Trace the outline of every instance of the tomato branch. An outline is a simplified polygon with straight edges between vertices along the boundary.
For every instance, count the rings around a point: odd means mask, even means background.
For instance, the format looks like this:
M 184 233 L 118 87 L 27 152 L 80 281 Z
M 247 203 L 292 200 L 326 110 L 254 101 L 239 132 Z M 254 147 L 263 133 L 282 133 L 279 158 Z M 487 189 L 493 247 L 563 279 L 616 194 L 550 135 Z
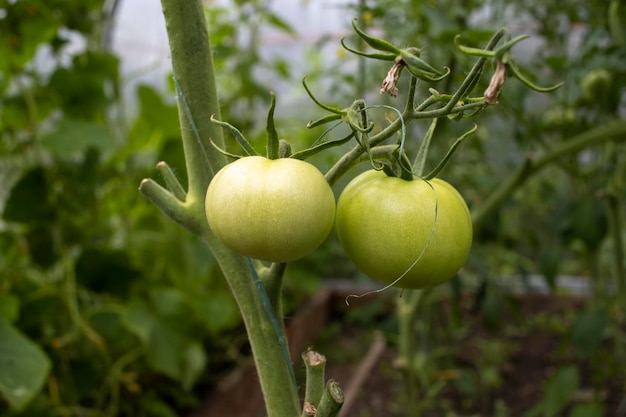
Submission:
M 612 140 L 626 140 L 626 121 L 618 120 L 599 127 L 590 129 L 572 138 L 566 140 L 559 146 L 539 158 L 527 157 L 524 162 L 500 187 L 490 194 L 483 204 L 473 210 L 472 222 L 475 230 L 479 229 L 486 219 L 490 218 L 499 208 L 527 179 L 560 158 L 580 151 L 588 146 Z
M 190 1 L 162 0 L 162 4 L 171 53 L 173 70 L 178 91 L 181 132 L 189 181 L 188 196 L 195 204 L 202 205 L 207 186 L 213 174 L 226 163 L 225 157 L 211 148 L 209 139 L 221 146 L 224 142 L 221 128 L 210 122 L 212 114 L 219 118 L 220 112 L 208 30 L 201 1 Z
M 141 182 L 140 191 L 169 217 L 177 223 L 206 241 L 222 271 L 236 300 L 246 327 L 269 417 L 297 416 L 301 411 L 290 359 L 279 346 L 284 338 L 284 329 L 273 324 L 272 304 L 258 280 L 253 279 L 255 271 L 251 271 L 245 259 L 230 250 L 216 238 L 209 228 L 205 212 L 206 190 L 213 176 L 228 161 L 224 155 L 213 148 L 212 142 L 218 148 L 224 148 L 222 126 L 212 122 L 212 116 L 219 120 L 220 112 L 208 29 L 201 0 L 161 0 L 165 18 L 178 97 L 178 106 L 182 141 L 189 181 L 187 193 L 164 162 L 158 166 L 170 191 L 148 178 Z M 275 292 L 280 290 L 279 280 L 270 289 L 272 298 L 277 299 Z M 283 275 L 279 269 L 274 275 Z
M 402 127 L 402 118 L 406 124 L 411 120 L 445 117 L 456 114 L 460 115 L 467 111 L 475 112 L 489 105 L 482 100 L 470 100 L 466 103 L 458 104 L 470 93 L 477 83 L 488 57 L 479 57 L 459 87 L 453 95 L 443 95 L 432 91 L 430 96 L 416 107 L 414 105 L 414 97 L 417 83 L 415 77 L 411 80 L 407 102 L 401 118 L 395 120 L 375 135 L 371 136 L 365 147 L 358 144 L 340 158 L 329 170 L 326 174 L 327 181 L 332 185 L 353 166 L 357 163 L 360 157 L 367 149 L 371 150 L 399 131 Z M 493 35 L 486 46 L 486 50 L 492 50 L 506 33 L 506 29 L 501 29 Z M 444 100 L 446 104 L 436 110 L 426 110 L 430 107 Z

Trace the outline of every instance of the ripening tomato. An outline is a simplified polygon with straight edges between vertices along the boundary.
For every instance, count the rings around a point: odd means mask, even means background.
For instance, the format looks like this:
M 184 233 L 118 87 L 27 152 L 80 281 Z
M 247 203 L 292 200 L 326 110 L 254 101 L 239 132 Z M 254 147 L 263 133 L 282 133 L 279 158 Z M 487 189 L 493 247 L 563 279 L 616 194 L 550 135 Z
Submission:
M 462 197 L 455 188 L 443 180 L 433 179 L 428 182 L 418 178 L 411 181 L 388 176 L 382 171 L 369 170 L 359 175 L 349 183 L 340 195 L 337 205 L 336 230 L 342 247 L 360 270 L 375 280 L 388 284 L 403 276 L 396 286 L 403 288 L 426 288 L 435 286 L 452 278 L 464 264 L 472 243 L 472 226 L 470 213 Z
M 325 240 L 333 226 L 335 211 L 335 200 L 332 190 L 322 174 L 316 167 L 304 161 L 286 158 L 273 160 L 258 156 L 250 156 L 239 159 L 220 170 L 212 180 L 207 190 L 205 206 L 208 223 L 215 235 L 230 249 L 244 256 L 267 261 L 288 262 L 301 258 L 314 250 Z
M 598 68 L 590 71 L 583 77 L 580 83 L 580 87 L 582 91 L 582 96 L 585 101 L 589 103 L 595 103 L 603 101 L 610 91 L 612 82 L 612 75 L 606 68 Z

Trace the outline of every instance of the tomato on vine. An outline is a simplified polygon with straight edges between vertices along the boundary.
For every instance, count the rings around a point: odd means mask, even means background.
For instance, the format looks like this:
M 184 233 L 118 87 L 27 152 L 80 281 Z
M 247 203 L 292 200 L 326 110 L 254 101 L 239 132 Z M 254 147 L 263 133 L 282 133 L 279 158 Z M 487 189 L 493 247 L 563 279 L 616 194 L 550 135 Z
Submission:
M 239 159 L 221 169 L 210 182 L 206 196 L 205 207 L 208 223 L 215 235 L 230 249 L 244 256 L 272 262 L 288 262 L 301 258 L 316 249 L 326 238 L 332 229 L 335 213 L 335 200 L 332 190 L 320 171 L 310 163 L 290 158 L 269 159 L 261 156 L 248 156 Z
M 340 195 L 337 206 L 336 229 L 341 245 L 358 268 L 372 278 L 388 285 L 401 278 L 395 285 L 402 288 L 429 288 L 445 282 L 454 276 L 465 262 L 472 243 L 472 223 L 467 205 L 456 189 L 441 179 L 426 180 L 416 179 L 410 181 L 395 177 L 388 176 L 382 171 L 370 170 L 359 175 L 349 183 Z

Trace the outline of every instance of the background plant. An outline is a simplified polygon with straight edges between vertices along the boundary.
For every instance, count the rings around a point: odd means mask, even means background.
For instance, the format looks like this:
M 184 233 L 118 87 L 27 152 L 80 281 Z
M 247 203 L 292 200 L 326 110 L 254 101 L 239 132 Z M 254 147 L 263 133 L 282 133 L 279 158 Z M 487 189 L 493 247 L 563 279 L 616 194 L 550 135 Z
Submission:
M 18 329 L 43 347 L 56 365 L 43 393 L 25 414 L 38 410 L 69 414 L 110 404 L 103 414 L 165 414 L 196 401 L 178 385 L 192 385 L 205 365 L 220 369 L 221 363 L 204 364 L 209 356 L 198 348 L 225 350 L 221 331 L 238 325 L 234 305 L 204 245 L 178 229 L 137 198 L 134 184 L 151 173 L 155 162 L 165 157 L 183 184 L 187 182 L 174 107 L 145 86 L 138 90 L 142 114 L 129 126 L 118 103 L 119 79 L 116 59 L 103 46 L 107 14 L 95 13 L 94 27 L 82 18 L 84 10 L 101 11 L 100 2 L 73 8 L 57 5 L 62 12 L 51 19 L 37 2 L 19 1 L 9 7 L 2 24 L 8 39 L 21 40 L 7 48 L 7 67 L 3 68 L 2 132 L 3 164 L 7 195 L 3 215 L 2 314 L 10 329 Z M 467 141 L 446 171 L 445 176 L 464 185 L 464 195 L 476 206 L 498 185 L 494 180 L 510 172 L 528 150 L 556 148 L 574 133 L 623 118 L 623 70 L 619 65 L 623 50 L 615 24 L 609 25 L 610 9 L 619 2 L 577 3 L 557 9 L 543 1 L 528 18 L 552 47 L 536 62 L 544 69 L 547 62 L 553 69 L 552 78 L 566 70 L 566 86 L 543 106 L 551 112 L 534 113 L 538 99 L 513 82 L 507 82 L 499 108 L 507 111 L 491 112 L 478 119 L 480 140 Z M 484 312 L 494 318 L 504 303 L 493 281 L 502 274 L 542 272 L 552 285 L 558 272 L 619 271 L 617 239 L 607 239 L 623 211 L 619 144 L 589 148 L 582 165 L 579 158 L 563 158 L 529 180 L 482 229 L 474 258 L 457 284 L 484 283 L 476 295 Z M 453 5 L 441 8 L 428 4 L 379 4 L 359 9 L 364 29 L 380 20 L 390 41 L 403 46 L 424 31 L 425 45 L 452 45 L 453 34 L 461 33 L 470 45 L 485 40 L 485 30 L 473 29 L 466 13 L 489 4 L 499 16 L 515 15 L 515 4 L 500 8 L 496 2 L 470 2 L 463 9 Z M 614 338 L 617 359 L 622 339 L 617 305 L 606 302 L 611 284 L 596 285 L 600 310 L 591 310 L 576 321 L 576 341 L 601 340 L 606 333 Z M 237 71 L 242 87 L 222 113 L 236 125 L 251 128 L 255 123 L 248 115 L 258 111 L 257 100 L 268 100 L 257 80 L 243 80 L 251 71 Z M 210 9 L 208 16 L 221 46 L 241 30 L 246 13 L 258 28 L 260 3 L 242 11 Z M 603 68 L 612 73 L 609 89 L 590 101 L 579 84 L 588 70 Z M 50 45 L 56 60 L 64 66 L 44 75 L 27 65 L 41 43 Z M 85 34 L 88 49 L 68 63 L 63 47 L 67 34 L 60 26 Z M 590 25 L 578 57 L 565 56 L 568 32 L 584 19 Z M 446 48 L 427 47 L 431 62 L 458 62 L 461 67 L 469 61 Z M 251 42 L 239 56 L 242 64 L 233 64 L 217 49 L 215 58 L 234 68 L 251 68 L 257 43 Z M 437 128 L 442 136 L 457 137 L 462 125 L 443 119 Z M 354 91 L 367 85 L 377 86 L 387 68 L 381 64 L 366 64 L 381 76 L 365 83 L 360 77 Z M 598 203 L 596 191 L 606 186 L 610 212 Z M 224 323 L 207 322 L 207 310 L 224 312 Z M 409 135 L 422 136 L 427 127 L 413 122 Z M 194 318 L 184 330 L 173 325 L 182 317 Z M 445 151 L 444 140 L 434 140 L 432 154 Z M 137 401 L 139 389 L 149 386 L 155 389 Z M 163 337 L 176 342 L 159 351 Z M 288 74 L 286 63 L 277 63 L 278 73 Z M 324 258 L 315 266 L 332 274 L 337 268 L 323 268 Z M 550 24 L 563 13 L 563 27 Z M 284 23 L 271 17 L 265 18 L 288 31 Z M 450 83 L 464 75 L 462 70 L 453 72 Z M 110 381 L 103 392 L 96 389 L 102 380 Z M 599 354 L 591 343 L 581 351 Z M 589 338 L 589 329 L 607 329 Z M 238 22 L 218 29 L 215 22 Z M 607 186 L 609 173 L 615 173 L 613 186 Z M 10 398 L 17 406 L 29 398 Z M 74 375 L 80 369 L 90 369 L 89 375 Z M 126 408 L 115 409 L 120 395 Z M 437 336 L 429 326 L 423 337 Z M 320 254 L 302 262 L 311 266 Z M 105 275 L 101 265 L 113 266 Z M 93 362 L 94 353 L 105 360 Z M 615 276 L 600 272 L 591 276 Z M 9 335 L 23 341 L 13 330 Z M 527 226 L 535 218 L 537 227 Z
M 609 133 L 623 122 L 624 71 L 613 64 L 623 55 L 623 22 L 613 15 L 619 3 L 571 3 L 564 7 L 556 3 L 545 3 L 529 8 L 527 3 L 471 2 L 450 4 L 443 8 L 423 2 L 402 2 L 396 10 L 394 4 L 364 2 L 364 15 L 377 17 L 389 36 L 420 36 L 434 43 L 451 40 L 458 31 L 470 39 L 481 39 L 484 27 L 493 21 L 508 21 L 511 28 L 533 27 L 539 44 L 537 60 L 525 59 L 526 69 L 547 64 L 554 74 L 564 74 L 565 86 L 555 94 L 540 97 L 512 82 L 505 85 L 499 105 L 500 111 L 477 115 L 479 125 L 489 127 L 478 132 L 480 140 L 469 141 L 446 172 L 445 176 L 464 185 L 477 221 L 478 234 L 473 251 L 474 257 L 452 287 L 453 294 L 459 294 L 460 286 L 479 284 L 475 300 L 489 321 L 501 317 L 508 304 L 498 285 L 503 274 L 508 276 L 506 282 L 509 286 L 519 279 L 522 286 L 530 285 L 530 275 L 539 272 L 551 290 L 558 292 L 556 277 L 560 274 L 574 274 L 592 277 L 589 283 L 596 291 L 590 307 L 570 323 L 573 330 L 562 333 L 566 342 L 583 357 L 606 354 L 599 346 L 599 341 L 611 333 L 611 345 L 623 344 L 623 334 L 618 329 L 622 319 L 613 314 L 623 294 L 623 260 L 619 262 L 623 248 L 616 252 L 608 248 L 622 247 L 620 236 L 624 228 L 618 224 L 624 213 L 622 176 L 623 162 L 618 155 L 623 145 L 615 143 L 587 147 L 585 151 L 561 158 L 518 182 L 519 190 L 508 195 L 500 209 L 492 211 L 488 221 L 482 221 L 485 196 L 499 187 L 500 178 L 509 174 L 512 166 L 522 166 L 524 155 L 550 152 L 575 141 L 576 134 L 586 130 L 590 133 L 603 128 Z M 410 353 L 417 368 L 413 369 L 426 395 L 441 388 L 438 381 L 429 376 L 439 366 L 446 367 L 448 357 L 437 361 L 438 339 L 449 346 L 451 331 L 460 338 L 464 331 L 462 317 L 459 328 L 446 327 L 445 335 L 438 335 L 430 299 L 443 296 L 440 291 L 415 301 L 422 306 L 412 312 L 422 318 L 400 333 L 430 341 L 420 344 L 422 351 Z M 438 48 L 427 52 L 458 63 L 463 61 L 446 49 Z M 612 205 L 616 183 L 621 208 Z M 457 124 L 447 121 L 440 128 L 455 130 Z M 606 292 L 607 282 L 613 282 L 618 290 Z M 590 95 L 589 84 L 599 87 Z M 604 266 L 600 267 L 596 256 L 601 256 Z M 612 176 L 604 168 L 620 174 Z M 550 382 L 558 386 L 559 377 Z M 605 77 L 611 71 L 619 75 Z M 597 375 L 607 375 L 597 368 Z

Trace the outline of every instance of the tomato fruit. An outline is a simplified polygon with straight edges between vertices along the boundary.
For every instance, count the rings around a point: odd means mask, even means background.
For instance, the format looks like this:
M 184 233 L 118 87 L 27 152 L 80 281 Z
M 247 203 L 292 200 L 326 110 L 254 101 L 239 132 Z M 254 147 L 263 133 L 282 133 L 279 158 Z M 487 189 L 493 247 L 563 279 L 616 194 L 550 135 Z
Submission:
M 610 90 L 612 82 L 612 74 L 606 69 L 602 68 L 598 68 L 590 71 L 585 75 L 581 81 L 580 85 L 582 92 L 583 99 L 590 103 L 594 103 L 603 100 Z
M 240 159 L 224 167 L 214 176 L 207 190 L 205 207 L 208 223 L 215 235 L 230 249 L 244 256 L 272 262 L 289 262 L 302 257 L 313 251 L 325 240 L 333 226 L 335 211 L 335 200 L 332 190 L 320 171 L 309 163 L 300 160 L 285 158 L 273 160 L 258 156 L 249 156 Z
M 347 254 L 359 269 L 372 278 L 386 284 L 391 283 L 406 273 L 395 286 L 403 288 L 426 288 L 435 286 L 448 280 L 456 274 L 466 260 L 472 241 L 472 225 L 469 211 L 462 197 L 454 187 L 439 178 L 427 181 L 417 178 L 411 181 L 388 176 L 382 171 L 369 170 L 363 173 L 352 180 L 341 193 L 337 205 L 336 230 L 341 244 Z

